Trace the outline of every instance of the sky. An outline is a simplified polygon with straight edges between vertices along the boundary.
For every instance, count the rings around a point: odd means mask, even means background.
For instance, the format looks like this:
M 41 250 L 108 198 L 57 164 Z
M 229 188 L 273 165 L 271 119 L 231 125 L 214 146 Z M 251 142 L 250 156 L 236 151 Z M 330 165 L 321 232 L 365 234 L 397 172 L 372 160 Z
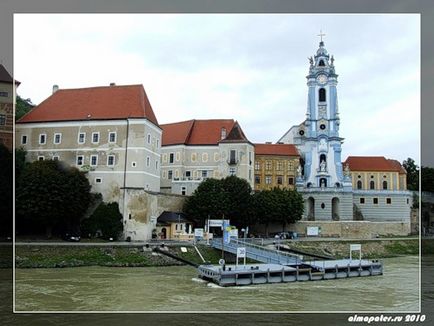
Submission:
M 316 53 L 320 39 L 318 35 L 322 29 L 326 49 L 335 59 L 340 120 L 340 136 L 345 138 L 342 148 L 342 160 L 349 156 L 384 156 L 402 161 L 411 156 L 420 165 L 420 16 L 416 14 L 364 14 L 338 15 L 312 14 L 308 15 L 282 14 L 14 14 L 14 77 L 21 82 L 17 92 L 20 96 L 38 104 L 51 95 L 53 85 L 57 84 L 61 88 L 78 88 L 109 85 L 112 81 L 118 85 L 143 84 L 155 113 L 160 124 L 192 119 L 233 118 L 239 122 L 249 140 L 255 143 L 268 141 L 275 142 L 291 127 L 304 121 L 307 107 L 307 92 L 306 77 L 309 67 L 308 58 Z

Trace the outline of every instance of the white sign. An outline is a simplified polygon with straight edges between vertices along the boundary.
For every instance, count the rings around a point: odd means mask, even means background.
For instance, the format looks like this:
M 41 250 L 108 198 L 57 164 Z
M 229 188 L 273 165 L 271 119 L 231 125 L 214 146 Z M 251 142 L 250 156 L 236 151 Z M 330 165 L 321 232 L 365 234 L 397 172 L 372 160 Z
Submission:
M 238 238 L 238 229 L 231 229 L 229 232 L 229 236 L 231 237 Z
M 204 228 L 196 228 L 194 231 L 194 236 L 197 237 L 203 237 L 204 230 L 202 229 Z
M 351 251 L 356 250 L 361 250 L 361 244 L 350 244 L 350 249 Z
M 246 248 L 244 247 L 238 247 L 237 250 L 237 259 L 240 258 L 245 258 L 246 256 Z
M 221 227 L 222 225 L 223 220 L 219 219 L 210 219 L 209 221 L 208 219 L 209 227 Z M 230 224 L 230 220 L 224 220 L 227 225 L 229 225 Z
M 318 236 L 319 234 L 319 227 L 307 227 L 307 236 Z
M 185 247 L 181 247 L 181 252 L 186 253 L 187 253 L 187 248 Z

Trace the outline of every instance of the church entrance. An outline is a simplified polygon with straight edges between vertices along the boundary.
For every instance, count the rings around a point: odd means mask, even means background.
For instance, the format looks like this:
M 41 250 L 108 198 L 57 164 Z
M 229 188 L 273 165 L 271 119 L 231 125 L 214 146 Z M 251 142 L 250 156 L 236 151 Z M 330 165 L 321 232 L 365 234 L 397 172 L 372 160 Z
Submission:
M 309 197 L 307 201 L 307 210 L 308 214 L 307 215 L 307 219 L 312 221 L 315 220 L 315 199 L 313 197 Z
M 338 221 L 340 217 L 339 216 L 339 198 L 335 197 L 332 200 L 332 220 L 337 221 Z

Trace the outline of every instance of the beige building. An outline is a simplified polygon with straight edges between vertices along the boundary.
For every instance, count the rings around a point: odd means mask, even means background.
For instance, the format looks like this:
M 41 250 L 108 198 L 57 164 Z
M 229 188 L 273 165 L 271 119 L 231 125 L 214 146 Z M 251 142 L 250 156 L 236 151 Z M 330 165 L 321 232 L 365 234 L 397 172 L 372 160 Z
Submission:
M 255 184 L 254 189 L 258 191 L 269 189 L 276 187 L 284 189 L 294 189 L 295 185 L 296 172 L 299 165 L 299 161 L 300 157 L 296 148 L 293 144 L 275 144 L 268 143 L 264 144 L 255 144 L 255 162 L 254 166 L 255 176 Z
M 233 120 L 213 119 L 211 120 L 192 120 L 162 125 L 163 133 L 163 141 L 161 151 L 161 191 L 164 192 L 185 195 L 190 195 L 204 179 L 209 178 L 220 179 L 230 175 L 235 175 L 248 181 L 253 186 L 254 146 L 246 137 L 238 123 Z
M 101 193 L 105 202 L 118 202 L 124 217 L 124 231 L 128 232 L 131 226 L 135 231 L 141 228 L 130 221 L 129 201 L 127 189 L 139 189 L 159 192 L 160 186 L 160 165 L 161 129 L 142 85 L 117 86 L 113 84 L 109 86 L 75 89 L 59 89 L 53 86 L 53 94 L 18 121 L 16 125 L 16 147 L 23 147 L 27 152 L 27 161 L 52 159 L 63 161 L 86 172 L 93 191 Z
M 14 95 L 14 91 L 16 91 L 16 87 L 21 83 L 15 81 L 15 86 L 13 79 L 7 71 L 4 66 L 0 64 L 0 144 L 4 144 L 11 151 L 13 147 L 13 134 L 14 114 L 13 109 Z

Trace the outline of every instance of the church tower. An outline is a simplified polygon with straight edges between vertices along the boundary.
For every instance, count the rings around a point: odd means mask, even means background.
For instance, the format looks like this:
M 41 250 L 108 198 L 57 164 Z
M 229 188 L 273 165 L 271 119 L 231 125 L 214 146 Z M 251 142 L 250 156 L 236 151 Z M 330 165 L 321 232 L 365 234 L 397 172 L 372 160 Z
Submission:
M 307 75 L 308 97 L 305 121 L 298 126 L 294 126 L 278 141 L 284 143 L 292 143 L 296 145 L 302 158 L 296 181 L 297 190 L 302 193 L 305 199 L 305 219 L 312 220 L 331 220 L 352 219 L 352 185 L 349 173 L 342 165 L 341 154 L 341 145 L 343 141 L 339 134 L 340 121 L 338 108 L 337 91 L 338 76 L 335 72 L 334 59 L 327 51 L 322 38 L 324 34 L 320 33 L 321 40 L 315 55 L 309 58 L 309 74 Z

